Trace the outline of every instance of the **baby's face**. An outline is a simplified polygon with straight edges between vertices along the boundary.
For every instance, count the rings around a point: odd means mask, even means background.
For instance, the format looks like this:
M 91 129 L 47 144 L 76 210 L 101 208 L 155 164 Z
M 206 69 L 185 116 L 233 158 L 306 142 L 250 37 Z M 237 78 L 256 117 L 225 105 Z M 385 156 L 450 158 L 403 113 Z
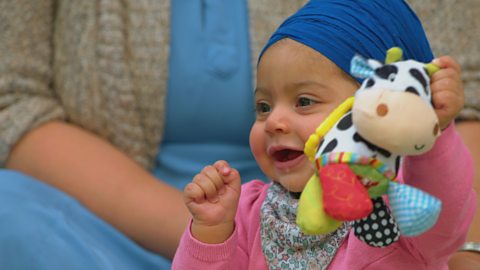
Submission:
M 256 119 L 250 134 L 250 145 L 253 153 L 259 165 L 266 175 L 292 192 L 301 192 L 313 172 L 313 166 L 303 153 L 304 145 L 308 138 L 325 118 L 331 112 L 347 98 L 353 95 L 359 85 L 355 80 L 346 74 L 332 62 L 321 54 L 306 46 L 290 39 L 286 39 L 278 42 L 269 48 L 262 57 L 258 65 L 257 82 L 257 87 L 255 91 Z

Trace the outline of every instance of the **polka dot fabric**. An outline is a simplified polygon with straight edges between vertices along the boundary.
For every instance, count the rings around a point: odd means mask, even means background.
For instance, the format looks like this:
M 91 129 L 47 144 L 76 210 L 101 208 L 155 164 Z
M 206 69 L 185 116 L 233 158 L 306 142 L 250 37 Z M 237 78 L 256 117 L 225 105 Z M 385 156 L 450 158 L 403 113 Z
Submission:
M 353 227 L 355 235 L 362 241 L 371 246 L 380 248 L 388 246 L 398 240 L 400 236 L 400 233 L 396 222 L 382 197 L 376 199 L 372 199 L 372 201 L 374 208 L 370 215 L 362 219 L 355 221 Z

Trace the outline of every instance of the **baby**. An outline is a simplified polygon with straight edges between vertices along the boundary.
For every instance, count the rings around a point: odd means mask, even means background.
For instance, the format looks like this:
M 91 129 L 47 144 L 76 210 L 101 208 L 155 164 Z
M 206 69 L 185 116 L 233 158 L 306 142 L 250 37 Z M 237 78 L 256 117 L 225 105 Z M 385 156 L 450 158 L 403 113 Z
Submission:
M 355 238 L 347 222 L 330 234 L 305 235 L 295 223 L 298 198 L 313 172 L 312 165 L 303 152 L 305 143 L 318 125 L 340 104 L 355 93 L 361 84 L 349 74 L 350 59 L 356 54 L 382 61 L 389 47 L 398 46 L 403 49 L 405 58 L 429 63 L 433 58 L 426 37 L 416 16 L 403 0 L 335 1 L 310 1 L 283 23 L 273 35 L 260 56 L 255 93 L 256 119 L 250 134 L 251 149 L 261 169 L 273 181 L 268 184 L 255 180 L 241 186 L 239 173 L 225 161 L 221 160 L 203 169 L 184 190 L 185 203 L 192 215 L 192 220 L 185 232 L 173 262 L 173 269 L 327 269 L 443 269 L 447 269 L 448 258 L 463 242 L 474 211 L 475 197 L 472 187 L 473 170 L 471 158 L 451 123 L 463 105 L 463 88 L 460 78 L 460 67 L 452 58 L 445 56 L 433 60 L 441 69 L 432 76 L 431 86 L 433 103 L 442 133 L 431 150 L 425 154 L 405 158 L 400 169 L 406 182 L 441 199 L 443 208 L 436 225 L 424 234 L 414 237 L 403 237 L 386 248 L 373 248 Z

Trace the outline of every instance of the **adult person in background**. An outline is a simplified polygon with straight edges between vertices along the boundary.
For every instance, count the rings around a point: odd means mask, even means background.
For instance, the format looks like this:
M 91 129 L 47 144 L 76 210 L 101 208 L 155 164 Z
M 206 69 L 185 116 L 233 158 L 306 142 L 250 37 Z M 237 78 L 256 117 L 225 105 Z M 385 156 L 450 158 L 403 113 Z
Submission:
M 191 179 L 197 170 L 221 156 L 226 157 L 248 179 L 264 177 L 258 169 L 248 147 L 248 131 L 254 119 L 252 91 L 253 71 L 261 46 L 283 18 L 298 9 L 305 1 L 295 0 L 233 0 L 225 1 L 203 0 L 180 1 L 160 0 L 133 0 L 0 1 L 0 164 L 4 169 L 0 170 L 0 269 L 169 269 L 169 261 L 161 257 L 172 258 L 188 218 L 179 189 Z
M 456 125 L 457 129 L 473 156 L 476 170 L 474 187 L 477 192 L 477 199 L 480 192 L 480 145 L 479 141 L 480 135 L 480 38 L 477 33 L 480 28 L 480 1 L 474 0 L 457 1 L 451 0 L 435 0 L 431 1 L 413 0 L 407 0 L 422 21 L 424 27 L 435 55 L 451 55 L 458 61 L 462 68 L 465 93 L 465 107 L 458 117 Z M 480 269 L 480 200 L 477 200 L 477 213 L 471 227 L 464 247 L 452 257 L 449 265 L 452 270 L 460 269 L 464 270 L 475 269 Z M 471 243 L 476 243 L 476 252 L 474 247 Z

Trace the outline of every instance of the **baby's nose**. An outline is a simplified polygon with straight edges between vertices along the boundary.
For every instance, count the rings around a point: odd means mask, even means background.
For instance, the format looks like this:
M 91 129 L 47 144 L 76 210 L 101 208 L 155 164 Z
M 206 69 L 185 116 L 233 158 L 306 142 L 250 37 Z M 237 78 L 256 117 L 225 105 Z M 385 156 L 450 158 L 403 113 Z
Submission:
M 288 115 L 286 111 L 282 109 L 278 108 L 279 109 L 275 108 L 270 114 L 266 120 L 266 124 L 265 126 L 267 131 L 270 132 L 287 132 L 289 129 L 288 119 Z

